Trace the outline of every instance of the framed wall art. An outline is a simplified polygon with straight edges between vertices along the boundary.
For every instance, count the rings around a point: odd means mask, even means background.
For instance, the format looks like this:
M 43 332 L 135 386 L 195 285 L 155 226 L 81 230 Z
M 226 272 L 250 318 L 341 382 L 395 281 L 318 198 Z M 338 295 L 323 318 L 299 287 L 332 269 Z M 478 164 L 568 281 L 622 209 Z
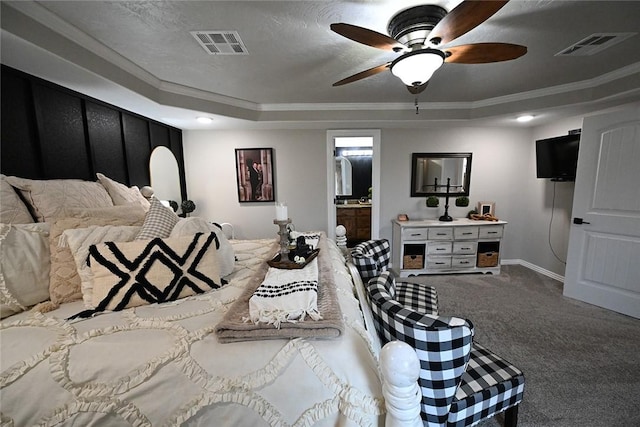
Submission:
M 274 202 L 275 200 L 273 149 L 270 148 L 235 149 L 238 198 L 239 202 Z
M 478 202 L 478 213 L 482 215 L 487 214 L 491 214 L 489 215 L 495 216 L 495 202 L 491 202 L 481 201 L 483 202 Z

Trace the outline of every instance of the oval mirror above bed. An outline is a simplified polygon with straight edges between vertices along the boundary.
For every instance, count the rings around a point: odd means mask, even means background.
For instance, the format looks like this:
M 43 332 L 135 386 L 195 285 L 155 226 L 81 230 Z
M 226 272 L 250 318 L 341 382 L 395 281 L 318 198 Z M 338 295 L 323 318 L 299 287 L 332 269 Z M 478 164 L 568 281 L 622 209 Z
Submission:
M 152 151 L 150 159 L 150 172 L 151 186 L 153 187 L 155 196 L 160 200 L 165 201 L 175 201 L 179 206 L 182 200 L 178 163 L 173 153 L 167 147 L 159 146 Z

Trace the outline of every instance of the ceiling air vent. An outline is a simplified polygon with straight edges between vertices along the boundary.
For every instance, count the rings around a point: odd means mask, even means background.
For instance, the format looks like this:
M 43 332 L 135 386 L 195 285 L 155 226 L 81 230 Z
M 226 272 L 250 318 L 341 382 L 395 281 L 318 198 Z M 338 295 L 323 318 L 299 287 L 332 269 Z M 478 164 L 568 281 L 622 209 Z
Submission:
M 247 55 L 248 52 L 237 31 L 217 30 L 210 30 L 206 31 L 192 31 L 191 33 L 196 40 L 208 54 L 215 55 Z
M 599 33 L 593 34 L 561 51 L 554 56 L 586 56 L 594 54 L 610 47 L 638 33 L 628 32 L 630 33 Z

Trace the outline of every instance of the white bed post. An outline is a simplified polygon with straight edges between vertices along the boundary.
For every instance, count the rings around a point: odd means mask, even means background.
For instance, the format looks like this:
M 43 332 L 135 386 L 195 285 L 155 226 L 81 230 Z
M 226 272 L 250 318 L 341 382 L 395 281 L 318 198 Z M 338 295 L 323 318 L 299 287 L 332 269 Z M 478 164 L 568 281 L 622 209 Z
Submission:
M 384 345 L 380 353 L 380 361 L 382 376 L 382 392 L 385 399 L 385 404 L 387 412 L 385 427 L 422 427 L 423 423 L 420 416 L 421 392 L 417 382 L 420 370 L 420 363 L 414 349 L 404 342 L 398 341 L 393 341 Z

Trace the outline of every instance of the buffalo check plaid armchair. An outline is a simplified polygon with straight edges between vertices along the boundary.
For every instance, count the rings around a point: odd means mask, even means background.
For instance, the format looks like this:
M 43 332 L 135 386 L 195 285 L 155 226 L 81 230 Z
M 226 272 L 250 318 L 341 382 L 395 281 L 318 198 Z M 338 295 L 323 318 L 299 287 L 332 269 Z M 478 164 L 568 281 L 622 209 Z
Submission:
M 505 426 L 514 427 L 517 423 L 517 408 L 523 397 L 524 387 L 524 376 L 520 370 L 473 340 L 473 326 L 470 321 L 461 318 L 438 316 L 434 289 L 423 285 L 397 281 L 392 272 L 388 271 L 368 282 L 367 291 L 376 329 L 383 344 L 397 339 L 408 344 L 416 351 L 420 364 L 419 387 L 422 393 L 421 415 L 424 426 L 433 427 L 438 426 L 457 427 L 473 425 L 500 412 L 505 411 Z M 426 305 L 415 300 L 416 294 L 431 298 Z M 416 287 L 428 289 L 416 291 Z
M 353 247 L 351 251 L 351 255 L 352 261 L 358 270 L 364 282 L 370 279 L 378 276 L 385 271 L 387 271 L 391 255 L 390 245 L 387 239 L 380 239 L 378 240 L 369 240 L 358 244 Z

